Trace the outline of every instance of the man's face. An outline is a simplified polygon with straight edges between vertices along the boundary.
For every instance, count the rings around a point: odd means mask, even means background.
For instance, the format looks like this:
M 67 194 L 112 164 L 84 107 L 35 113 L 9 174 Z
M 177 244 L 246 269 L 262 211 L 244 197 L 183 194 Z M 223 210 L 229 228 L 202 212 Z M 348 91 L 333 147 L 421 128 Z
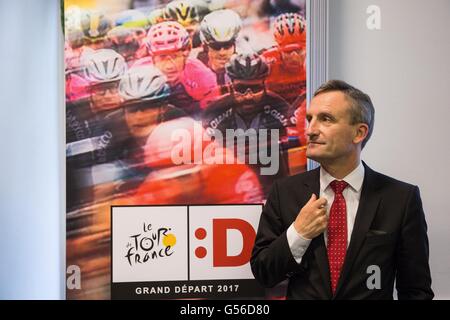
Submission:
M 118 92 L 118 82 L 111 82 L 109 83 L 103 83 L 91 85 L 90 89 L 91 95 L 92 108 L 93 112 L 98 112 L 116 109 L 120 106 L 121 98 Z
M 307 139 L 307 149 L 306 153 L 307 157 L 316 161 L 322 164 L 326 164 L 342 160 L 349 159 L 360 152 L 358 145 L 361 140 L 357 135 L 359 124 L 352 125 L 350 111 L 351 110 L 350 103 L 342 92 L 336 91 L 322 93 L 312 99 L 310 106 L 307 112 L 306 118 L 308 122 L 308 126 L 306 131 Z
M 189 35 L 191 39 L 194 37 L 195 33 L 198 29 L 199 27 L 199 23 L 192 23 L 192 24 L 185 26 L 184 26 Z
M 281 56 L 283 63 L 283 64 L 287 69 L 292 70 L 297 70 L 303 67 L 304 65 L 305 60 L 306 56 L 306 51 L 304 48 L 300 48 L 297 46 L 289 47 L 291 46 L 285 46 L 287 47 L 281 49 Z
M 238 104 L 243 105 L 253 105 L 259 103 L 264 96 L 265 90 L 264 80 L 233 80 L 233 92 L 234 98 Z
M 157 104 L 150 102 L 143 101 L 132 105 L 124 106 L 125 112 L 125 117 L 127 125 L 132 136 L 136 139 L 147 138 L 153 129 L 158 123 L 158 119 L 164 105 L 162 104 Z
M 169 85 L 173 86 L 179 82 L 182 73 L 184 69 L 188 54 L 187 50 L 173 53 L 161 55 L 157 55 L 153 57 L 153 61 L 155 66 L 164 73 L 167 78 Z
M 208 59 L 211 69 L 215 71 L 225 69 L 225 64 L 229 62 L 231 57 L 235 51 L 235 47 L 234 42 L 228 42 L 223 44 L 219 43 L 212 44 L 208 46 Z

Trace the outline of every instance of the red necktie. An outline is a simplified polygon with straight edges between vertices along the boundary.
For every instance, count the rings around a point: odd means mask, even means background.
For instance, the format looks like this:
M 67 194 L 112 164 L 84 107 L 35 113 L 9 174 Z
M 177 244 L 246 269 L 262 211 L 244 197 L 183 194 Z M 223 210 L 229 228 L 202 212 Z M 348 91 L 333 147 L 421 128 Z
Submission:
M 335 194 L 334 200 L 330 209 L 329 216 L 329 220 L 327 230 L 327 234 L 328 238 L 327 249 L 330 271 L 330 277 L 332 291 L 334 295 L 344 261 L 347 247 L 347 216 L 345 199 L 342 194 L 343 190 L 349 185 L 344 181 L 339 181 L 335 180 L 329 183 Z

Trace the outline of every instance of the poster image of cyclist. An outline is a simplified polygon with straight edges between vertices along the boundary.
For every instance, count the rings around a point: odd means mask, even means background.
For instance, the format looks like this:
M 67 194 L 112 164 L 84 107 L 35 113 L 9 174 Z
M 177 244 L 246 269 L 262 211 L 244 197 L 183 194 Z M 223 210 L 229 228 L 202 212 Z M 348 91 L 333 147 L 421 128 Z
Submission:
M 118 257 L 112 243 L 112 207 L 179 206 L 188 209 L 190 227 L 204 209 L 194 206 L 220 206 L 217 212 L 228 211 L 222 206 L 249 205 L 241 210 L 243 219 L 265 201 L 274 180 L 306 171 L 305 139 L 306 89 L 306 14 L 305 1 L 227 0 L 61 0 L 63 9 L 65 77 L 66 155 L 66 263 L 80 272 L 82 281 L 65 290 L 68 299 L 114 299 L 112 266 Z M 152 238 L 152 251 L 158 240 L 165 246 L 166 259 L 174 259 L 169 254 L 182 245 L 181 232 L 162 228 L 165 236 Z M 215 254 L 211 261 L 217 269 L 230 263 L 243 264 L 247 258 L 243 250 L 234 260 Z M 225 227 L 219 220 L 223 218 L 232 224 L 237 220 L 225 213 L 219 217 L 205 214 L 205 219 L 211 219 L 211 230 L 218 232 Z M 251 218 L 247 223 L 233 225 L 251 238 L 258 219 Z M 201 260 L 209 251 L 221 249 L 215 245 L 196 248 L 194 256 Z M 204 232 L 193 230 L 195 241 L 207 238 L 208 229 Z M 282 298 L 282 293 L 266 293 L 265 298 Z M 251 297 L 251 292 L 234 292 L 237 297 Z M 144 232 L 150 233 L 150 224 L 144 220 Z M 217 279 L 229 281 L 221 270 Z M 221 295 L 215 291 L 198 298 Z M 142 262 L 133 251 L 133 263 Z M 172 210 L 181 215 L 183 209 Z

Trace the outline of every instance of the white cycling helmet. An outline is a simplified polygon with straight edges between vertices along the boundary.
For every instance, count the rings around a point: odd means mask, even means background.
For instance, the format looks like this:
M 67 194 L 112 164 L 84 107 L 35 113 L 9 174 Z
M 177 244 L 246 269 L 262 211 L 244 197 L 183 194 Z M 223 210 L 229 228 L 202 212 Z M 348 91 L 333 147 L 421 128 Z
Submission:
M 125 60 L 120 54 L 115 51 L 111 49 L 101 49 L 99 50 L 86 51 L 81 60 L 84 66 L 85 77 L 88 81 L 93 82 L 109 82 L 119 80 L 121 76 L 125 73 L 127 69 L 127 65 Z
M 154 66 L 139 66 L 130 69 L 122 78 L 119 85 L 119 94 L 127 101 L 137 100 L 146 101 L 153 101 L 165 99 L 170 95 L 170 89 L 165 76 L 159 69 Z
M 205 16 L 201 23 L 200 30 L 200 35 L 202 43 L 207 44 L 217 42 L 226 42 L 235 41 L 242 27 L 242 21 L 240 17 L 237 13 L 232 10 L 228 9 L 214 11 L 209 14 Z

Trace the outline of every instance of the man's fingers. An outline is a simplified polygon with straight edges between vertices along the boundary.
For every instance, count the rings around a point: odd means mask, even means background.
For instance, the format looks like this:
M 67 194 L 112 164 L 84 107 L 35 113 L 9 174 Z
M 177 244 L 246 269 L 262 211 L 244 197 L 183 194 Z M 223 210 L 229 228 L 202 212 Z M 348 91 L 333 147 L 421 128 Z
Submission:
M 317 212 L 317 215 L 315 219 L 317 223 L 318 221 L 319 223 L 323 222 L 327 222 L 328 221 L 328 217 L 325 213 L 321 212 Z
M 317 196 L 313 193 L 308 201 L 307 205 L 308 204 L 311 204 L 315 202 L 317 198 Z
M 318 209 L 317 209 L 314 211 L 316 216 L 318 217 L 325 216 L 326 216 L 326 209 L 324 208 L 320 208 Z
M 327 200 L 323 197 L 322 197 L 318 199 L 312 204 L 318 208 L 325 208 L 327 204 Z

